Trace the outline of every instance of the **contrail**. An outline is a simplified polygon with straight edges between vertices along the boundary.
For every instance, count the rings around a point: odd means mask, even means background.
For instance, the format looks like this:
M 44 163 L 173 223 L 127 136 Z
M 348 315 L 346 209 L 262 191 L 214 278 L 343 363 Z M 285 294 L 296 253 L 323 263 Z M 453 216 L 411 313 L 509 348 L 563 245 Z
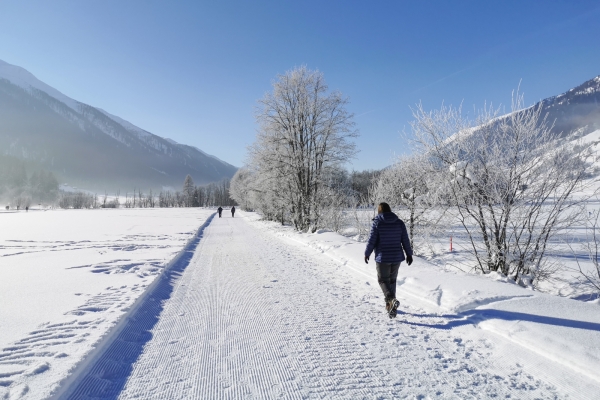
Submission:
M 357 115 L 355 115 L 355 117 L 359 117 L 373 112 L 377 110 L 378 109 L 373 109 L 368 111 L 367 111 Z

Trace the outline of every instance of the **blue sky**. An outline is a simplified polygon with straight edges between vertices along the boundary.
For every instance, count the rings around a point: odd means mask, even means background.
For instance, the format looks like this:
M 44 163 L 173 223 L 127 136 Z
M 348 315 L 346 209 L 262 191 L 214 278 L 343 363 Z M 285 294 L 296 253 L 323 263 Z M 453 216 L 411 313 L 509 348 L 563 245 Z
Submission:
M 360 136 L 356 141 L 360 152 L 348 168 L 357 170 L 386 167 L 396 155 L 410 152 L 409 145 L 400 135 L 412 119 L 409 107 L 421 101 L 428 110 L 443 104 L 462 104 L 469 110 L 486 102 L 509 104 L 512 90 L 520 83 L 527 104 L 563 92 L 600 74 L 600 5 L 597 1 L 405 1 L 401 0 L 373 1 L 156 1 L 150 0 L 54 1 L 0 0 L 0 59 L 23 67 L 72 98 L 104 109 L 158 135 L 194 146 L 240 167 L 257 131 L 254 116 L 257 100 L 270 90 L 275 77 L 300 64 L 322 71 L 329 86 L 348 96 Z

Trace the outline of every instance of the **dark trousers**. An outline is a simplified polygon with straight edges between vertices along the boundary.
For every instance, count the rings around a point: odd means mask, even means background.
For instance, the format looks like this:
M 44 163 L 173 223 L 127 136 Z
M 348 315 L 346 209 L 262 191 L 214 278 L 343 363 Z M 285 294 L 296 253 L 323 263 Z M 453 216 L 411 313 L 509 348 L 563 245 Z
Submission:
M 396 284 L 397 278 L 400 262 L 395 263 L 376 263 L 377 274 L 378 278 L 378 282 L 381 288 L 386 299 L 395 298 L 396 296 Z

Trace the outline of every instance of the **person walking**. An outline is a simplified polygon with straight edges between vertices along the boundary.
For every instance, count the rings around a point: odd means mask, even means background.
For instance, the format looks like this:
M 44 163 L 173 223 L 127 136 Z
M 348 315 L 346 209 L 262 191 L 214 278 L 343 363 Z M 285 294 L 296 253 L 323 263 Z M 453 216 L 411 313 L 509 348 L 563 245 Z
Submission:
M 386 309 L 390 318 L 396 317 L 399 302 L 396 298 L 396 283 L 399 267 L 402 261 L 406 260 L 407 264 L 411 265 L 413 261 L 412 255 L 413 253 L 405 224 L 397 215 L 393 213 L 390 207 L 387 203 L 382 202 L 378 206 L 378 215 L 374 218 L 364 256 L 365 263 L 368 263 L 372 252 L 375 251 L 375 258 L 378 282 L 385 297 Z
M 235 212 L 235 208 L 233 205 L 231 209 L 232 217 L 234 217 Z
M 223 208 L 221 206 L 217 209 L 218 213 L 220 219 L 222 214 Z

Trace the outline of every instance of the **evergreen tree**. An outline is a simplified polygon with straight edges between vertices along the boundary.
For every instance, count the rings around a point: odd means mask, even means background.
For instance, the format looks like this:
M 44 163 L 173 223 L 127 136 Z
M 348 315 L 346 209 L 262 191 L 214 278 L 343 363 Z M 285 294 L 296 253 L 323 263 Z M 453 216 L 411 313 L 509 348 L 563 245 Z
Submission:
M 193 205 L 193 203 L 195 188 L 194 183 L 192 177 L 188 174 L 185 179 L 184 181 L 183 188 L 183 194 L 185 198 L 185 204 L 188 208 L 189 207 Z

